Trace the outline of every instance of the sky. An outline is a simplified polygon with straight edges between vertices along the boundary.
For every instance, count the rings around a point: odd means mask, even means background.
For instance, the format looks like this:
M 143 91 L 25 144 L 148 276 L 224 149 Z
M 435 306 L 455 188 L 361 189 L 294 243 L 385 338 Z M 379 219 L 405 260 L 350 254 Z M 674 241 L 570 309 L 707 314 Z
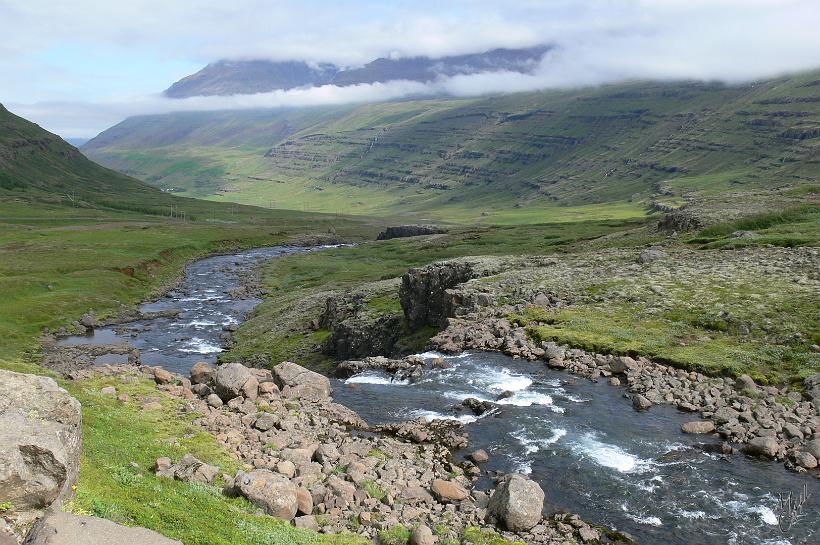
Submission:
M 0 104 L 66 138 L 89 138 L 129 116 L 183 110 L 297 106 L 366 102 L 439 94 L 462 96 L 591 85 L 634 79 L 701 79 L 739 83 L 820 67 L 820 0 L 436 0 L 265 1 L 261 0 L 131 0 L 124 2 L 81 0 L 0 0 Z M 248 96 L 166 99 L 160 93 L 172 83 L 218 59 L 262 59 L 330 62 L 353 68 L 381 56 L 440 56 L 483 51 L 497 47 L 526 47 L 540 44 L 555 46 L 533 74 L 496 73 L 453 77 L 425 84 L 403 81 L 341 88 L 330 86 Z

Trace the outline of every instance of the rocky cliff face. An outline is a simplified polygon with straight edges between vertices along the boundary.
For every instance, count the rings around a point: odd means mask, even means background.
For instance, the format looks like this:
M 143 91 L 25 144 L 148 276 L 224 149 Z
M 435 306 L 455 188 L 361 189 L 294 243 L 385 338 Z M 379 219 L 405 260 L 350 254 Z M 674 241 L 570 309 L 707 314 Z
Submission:
M 82 443 L 81 416 L 80 404 L 51 378 L 23 374 L 0 370 L 0 503 L 9 503 L 12 507 L 7 514 L 18 528 L 26 528 L 50 505 L 58 506 L 72 494 L 72 487 L 77 481 Z
M 373 307 L 371 303 L 374 299 L 389 293 L 394 293 L 398 286 L 398 278 L 365 285 L 356 290 L 334 296 L 328 298 L 320 323 L 322 327 L 330 330 L 331 334 L 325 347 L 325 352 L 339 359 L 348 359 L 368 356 L 373 354 L 390 355 L 394 353 L 403 329 L 403 317 L 398 309 L 394 313 Z
M 476 306 L 485 306 L 491 302 L 486 295 L 478 292 L 467 295 L 461 290 L 453 290 L 458 286 L 471 280 L 495 275 L 528 262 L 526 258 L 470 257 L 435 263 L 424 267 L 412 269 L 402 276 L 399 295 L 402 308 L 408 321 L 412 327 L 417 328 L 426 325 L 441 326 L 446 325 L 446 320 Z

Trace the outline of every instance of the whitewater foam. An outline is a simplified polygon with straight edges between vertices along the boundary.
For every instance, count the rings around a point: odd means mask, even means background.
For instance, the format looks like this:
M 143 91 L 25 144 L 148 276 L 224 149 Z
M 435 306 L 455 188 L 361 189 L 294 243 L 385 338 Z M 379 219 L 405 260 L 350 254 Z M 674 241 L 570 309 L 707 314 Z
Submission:
M 412 418 L 424 417 L 428 422 L 435 420 L 453 420 L 461 422 L 463 424 L 467 424 L 475 422 L 479 419 L 475 416 L 471 415 L 460 415 L 458 416 L 448 415 L 434 411 L 420 409 L 410 411 L 409 416 Z
M 393 378 L 382 373 L 368 371 L 353 376 L 345 380 L 345 384 L 362 384 L 385 385 L 405 385 L 409 384 L 409 381 L 403 380 L 394 380 Z
M 593 434 L 587 434 L 575 443 L 576 447 L 580 450 L 581 454 L 588 457 L 600 466 L 612 468 L 622 473 L 631 472 L 649 463 L 629 453 L 620 447 L 602 442 L 596 439 Z
M 181 352 L 203 354 L 217 353 L 222 352 L 222 348 L 201 338 L 193 337 L 193 338 L 185 342 L 185 346 L 179 349 Z

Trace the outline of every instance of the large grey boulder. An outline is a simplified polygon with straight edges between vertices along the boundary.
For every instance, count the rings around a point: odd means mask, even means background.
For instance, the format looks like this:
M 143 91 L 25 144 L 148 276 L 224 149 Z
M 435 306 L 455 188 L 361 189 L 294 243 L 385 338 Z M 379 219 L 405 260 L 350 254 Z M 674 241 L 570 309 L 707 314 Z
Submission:
M 17 514 L 44 509 L 53 504 L 57 505 L 70 496 L 78 475 L 82 442 L 82 420 L 80 403 L 72 397 L 51 378 L 0 370 L 0 503 L 10 502 Z
M 225 402 L 240 396 L 250 399 L 256 399 L 258 391 L 258 381 L 248 368 L 239 363 L 229 363 L 219 367 L 214 376 L 214 388 L 218 396 Z
M 327 399 L 331 392 L 330 382 L 328 378 L 318 373 L 309 370 L 292 362 L 283 362 L 273 368 L 273 379 L 281 391 L 282 396 L 286 398 L 298 398 L 315 401 Z
M 256 505 L 264 509 L 266 513 L 272 516 L 286 520 L 292 520 L 298 512 L 298 490 L 296 486 L 283 476 L 267 470 L 255 470 L 249 473 L 238 472 L 235 481 L 235 485 L 240 494 Z
M 511 531 L 525 531 L 530 529 L 541 521 L 545 495 L 539 484 L 518 474 L 511 474 L 506 476 L 496 487 L 488 505 L 487 516 L 497 524 L 503 525 L 507 529 Z
M 755 437 L 743 447 L 743 451 L 748 454 L 755 456 L 761 456 L 771 458 L 776 458 L 778 455 L 780 450 L 780 446 L 774 437 Z
M 108 520 L 86 516 L 79 516 L 63 512 L 52 512 L 38 522 L 24 541 L 24 545 L 119 545 L 128 544 L 151 545 L 183 545 L 180 541 L 170 539 L 150 530 L 144 528 L 123 526 Z

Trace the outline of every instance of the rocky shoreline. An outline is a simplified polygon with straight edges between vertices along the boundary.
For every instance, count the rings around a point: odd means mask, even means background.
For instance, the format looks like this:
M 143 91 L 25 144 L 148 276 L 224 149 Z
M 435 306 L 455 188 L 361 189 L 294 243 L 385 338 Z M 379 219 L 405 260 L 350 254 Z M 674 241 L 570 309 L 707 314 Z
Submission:
M 703 421 L 694 421 L 683 427 L 685 433 L 717 433 L 727 442 L 723 451 L 730 453 L 738 451 L 730 444 L 738 444 L 745 453 L 783 461 L 786 468 L 799 472 L 817 469 L 820 456 L 820 374 L 805 379 L 805 394 L 786 387 L 760 386 L 745 374 L 737 379 L 713 377 L 652 361 L 642 357 L 616 356 L 589 352 L 548 342 L 537 342 L 528 336 L 525 328 L 512 323 L 505 316 L 524 310 L 524 305 L 496 309 L 490 308 L 471 313 L 462 318 L 449 318 L 445 329 L 431 339 L 432 348 L 453 354 L 469 350 L 499 351 L 513 357 L 542 362 L 550 368 L 563 370 L 595 381 L 606 380 L 614 387 L 623 387 L 625 396 L 630 398 L 636 410 L 649 410 L 653 404 L 670 404 L 685 412 L 699 413 Z M 812 471 L 813 475 L 820 477 L 817 471 Z
M 273 516 L 293 521 L 294 525 L 325 533 L 354 532 L 375 540 L 380 533 L 401 526 L 412 530 L 415 545 L 458 542 L 465 529 L 476 528 L 528 543 L 559 544 L 577 542 L 598 543 L 627 537 L 588 524 L 575 515 L 560 513 L 542 517 L 544 495 L 537 483 L 519 475 L 499 476 L 496 490 L 488 493 L 472 486 L 482 472 L 478 461 L 453 462 L 452 449 L 467 447 L 467 438 L 459 422 L 415 420 L 389 426 L 371 427 L 353 411 L 332 401 L 328 378 L 286 361 L 269 371 L 230 363 L 214 369 L 204 363 L 193 368 L 190 379 L 156 368 L 140 368 L 152 375 L 160 390 L 186 401 L 185 411 L 199 416 L 192 421 L 214 435 L 237 458 L 253 469 L 233 475 L 220 475 L 218 468 L 206 468 L 190 458 L 173 465 L 170 460 L 158 460 L 157 475 L 220 485 L 227 495 L 241 494 Z M 473 453 L 472 460 L 487 460 L 482 453 Z

